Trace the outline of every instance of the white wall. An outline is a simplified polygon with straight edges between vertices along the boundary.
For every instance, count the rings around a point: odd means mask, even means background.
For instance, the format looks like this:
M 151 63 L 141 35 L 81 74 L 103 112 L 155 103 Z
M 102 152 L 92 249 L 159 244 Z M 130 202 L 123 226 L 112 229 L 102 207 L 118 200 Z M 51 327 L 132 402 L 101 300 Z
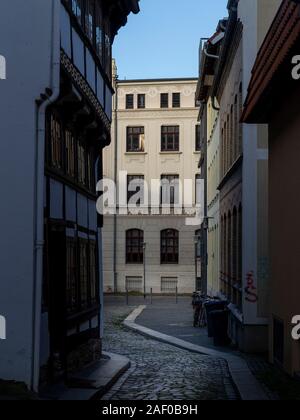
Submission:
M 35 101 L 50 83 L 51 25 L 52 2 L 43 0 L 2 0 L 0 18 L 0 52 L 7 60 L 7 80 L 0 80 L 0 177 L 1 189 L 0 224 L 1 228 L 0 241 L 0 313 L 7 318 L 7 341 L 0 341 L 0 378 L 20 380 L 30 384 L 31 380 L 32 350 L 33 287 L 34 225 L 34 191 L 36 106 Z
M 268 161 L 268 142 L 266 132 L 263 128 L 259 129 L 257 125 L 251 125 L 243 124 L 243 238 L 243 271 L 244 287 L 247 287 L 247 279 L 250 273 L 254 273 L 253 280 L 257 292 L 262 289 L 262 295 L 258 295 L 258 302 L 254 303 L 244 300 L 244 307 L 245 323 L 250 324 L 263 324 L 267 322 L 267 302 L 265 290 L 267 289 L 267 284 L 259 284 L 266 281 L 258 276 L 261 271 L 261 261 L 265 261 L 267 256 L 265 251 L 259 252 L 259 243 L 263 242 L 268 235 L 266 222 L 264 226 L 259 225 L 259 218 L 260 218 L 258 201 L 263 199 L 263 195 L 258 195 L 261 190 L 260 186 L 266 185 L 265 179 L 260 179 L 258 175 L 258 165 L 264 165 L 267 169 Z M 251 73 L 258 51 L 263 40 L 278 9 L 280 1 L 276 0 L 254 0 L 250 2 L 246 0 L 240 0 L 238 13 L 243 25 L 243 48 L 242 52 L 243 62 L 243 100 L 246 100 L 247 90 L 251 77 Z M 267 197 L 267 189 L 265 189 L 265 197 Z M 264 264 L 265 269 L 268 266 Z

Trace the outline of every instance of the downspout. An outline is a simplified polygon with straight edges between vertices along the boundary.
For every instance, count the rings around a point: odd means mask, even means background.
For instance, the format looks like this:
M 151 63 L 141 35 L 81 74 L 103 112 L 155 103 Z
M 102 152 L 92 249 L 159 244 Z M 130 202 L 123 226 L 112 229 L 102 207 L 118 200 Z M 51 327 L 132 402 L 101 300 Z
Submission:
M 103 260 L 102 233 L 102 229 L 97 220 L 97 232 L 98 246 L 98 250 L 99 278 L 98 276 L 99 284 L 99 291 L 100 313 L 100 323 L 99 327 L 100 337 L 102 339 L 104 335 L 104 301 L 103 278 Z M 102 170 L 100 170 L 100 160 L 102 157 L 98 156 L 95 165 L 95 175 L 96 183 L 102 179 Z M 103 148 L 100 153 L 103 154 Z
M 115 80 L 115 84 L 114 117 L 115 124 L 114 129 L 114 179 L 116 191 L 118 197 L 118 191 L 117 187 L 118 183 L 118 77 L 116 74 Z M 117 220 L 118 202 L 118 198 L 117 200 L 116 207 L 114 217 L 114 227 L 113 250 L 113 264 L 114 286 L 114 293 L 116 294 L 118 290 L 117 267 Z
M 220 110 L 220 108 L 215 105 L 215 101 L 216 97 L 214 95 L 212 98 L 212 107 L 215 111 L 219 112 Z
M 207 50 L 207 48 L 205 45 L 203 49 L 205 55 L 209 58 L 215 59 L 218 60 L 220 59 L 220 56 L 216 55 L 209 54 Z M 220 111 L 220 108 L 215 105 L 215 99 L 216 99 L 214 95 L 212 98 L 212 107 L 216 112 Z
M 40 339 L 41 317 L 42 293 L 43 265 L 44 237 L 44 174 L 45 152 L 45 115 L 47 107 L 58 99 L 60 91 L 60 0 L 52 0 L 52 19 L 51 50 L 51 64 L 50 89 L 45 96 L 42 97 L 43 102 L 37 104 L 36 113 L 36 132 L 35 137 L 36 141 L 35 160 L 35 186 L 34 209 L 35 230 L 34 235 L 34 273 L 33 296 L 33 302 L 34 306 L 32 322 L 32 356 L 31 389 L 38 392 L 39 384 L 40 358 Z

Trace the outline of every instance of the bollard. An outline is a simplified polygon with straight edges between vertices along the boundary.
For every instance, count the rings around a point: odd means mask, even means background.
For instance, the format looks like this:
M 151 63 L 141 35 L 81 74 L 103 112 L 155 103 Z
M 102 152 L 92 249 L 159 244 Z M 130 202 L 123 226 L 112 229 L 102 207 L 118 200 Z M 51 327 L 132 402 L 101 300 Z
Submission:
M 176 304 L 178 304 L 178 287 L 176 287 L 175 297 L 176 299 Z
M 153 290 L 151 287 L 150 292 L 150 303 L 152 306 L 153 302 Z
M 129 305 L 129 293 L 127 288 L 126 290 L 126 303 L 128 307 Z

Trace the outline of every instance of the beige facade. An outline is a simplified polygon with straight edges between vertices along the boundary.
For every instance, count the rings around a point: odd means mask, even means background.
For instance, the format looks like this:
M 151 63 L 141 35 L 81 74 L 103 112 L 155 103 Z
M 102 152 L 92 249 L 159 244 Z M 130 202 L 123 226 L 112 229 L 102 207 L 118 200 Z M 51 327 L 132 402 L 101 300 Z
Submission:
M 151 180 L 161 180 L 162 176 L 178 177 L 182 182 L 188 178 L 192 183 L 192 205 L 196 203 L 196 176 L 198 172 L 199 153 L 196 149 L 196 129 L 198 112 L 195 106 L 196 79 L 175 80 L 119 81 L 116 86 L 117 98 L 115 105 L 117 109 L 114 113 L 112 135 L 115 141 L 107 148 L 104 158 L 104 176 L 113 180 L 123 170 L 131 177 L 143 177 L 150 187 Z M 158 208 L 156 214 L 105 216 L 103 236 L 104 246 L 104 292 L 108 293 L 113 291 L 124 292 L 126 288 L 130 290 L 144 292 L 144 262 L 146 273 L 145 280 L 147 293 L 152 289 L 154 293 L 173 293 L 177 285 L 179 293 L 192 293 L 195 289 L 195 245 L 194 238 L 199 226 L 193 219 L 192 226 L 187 221 L 187 214 L 162 214 L 162 210 Z M 166 141 L 162 140 L 162 127 L 176 127 L 177 134 L 170 135 Z M 171 255 L 162 255 L 161 249 L 167 244 L 172 248 L 177 248 L 178 260 Z M 162 239 L 165 230 L 169 230 L 169 239 Z M 131 135 L 133 127 L 136 129 L 137 137 Z M 140 249 L 142 242 L 146 244 L 145 250 Z M 179 136 L 179 145 L 175 143 Z M 135 237 L 132 243 L 130 235 Z M 166 263 L 166 258 L 172 260 Z M 129 241 L 133 247 L 128 246 Z
M 207 105 L 207 182 L 207 203 L 208 229 L 208 271 L 207 275 L 208 291 L 208 296 L 217 296 L 220 290 L 220 225 L 219 202 L 219 192 L 218 188 L 220 181 L 220 127 L 219 112 L 214 109 L 211 98 L 209 98 Z

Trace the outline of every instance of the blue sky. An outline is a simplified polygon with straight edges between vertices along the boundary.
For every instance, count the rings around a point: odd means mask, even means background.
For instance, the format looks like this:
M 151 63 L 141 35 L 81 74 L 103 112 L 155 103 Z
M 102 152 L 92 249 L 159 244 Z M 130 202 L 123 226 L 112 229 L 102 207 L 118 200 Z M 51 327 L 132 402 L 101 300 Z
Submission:
M 126 26 L 120 30 L 114 45 L 113 54 L 117 61 L 119 79 L 179 77 L 195 77 L 198 72 L 198 50 L 201 37 L 209 37 L 214 33 L 219 19 L 227 16 L 226 6 L 229 0 L 140 0 L 141 12 L 137 15 L 131 15 Z

